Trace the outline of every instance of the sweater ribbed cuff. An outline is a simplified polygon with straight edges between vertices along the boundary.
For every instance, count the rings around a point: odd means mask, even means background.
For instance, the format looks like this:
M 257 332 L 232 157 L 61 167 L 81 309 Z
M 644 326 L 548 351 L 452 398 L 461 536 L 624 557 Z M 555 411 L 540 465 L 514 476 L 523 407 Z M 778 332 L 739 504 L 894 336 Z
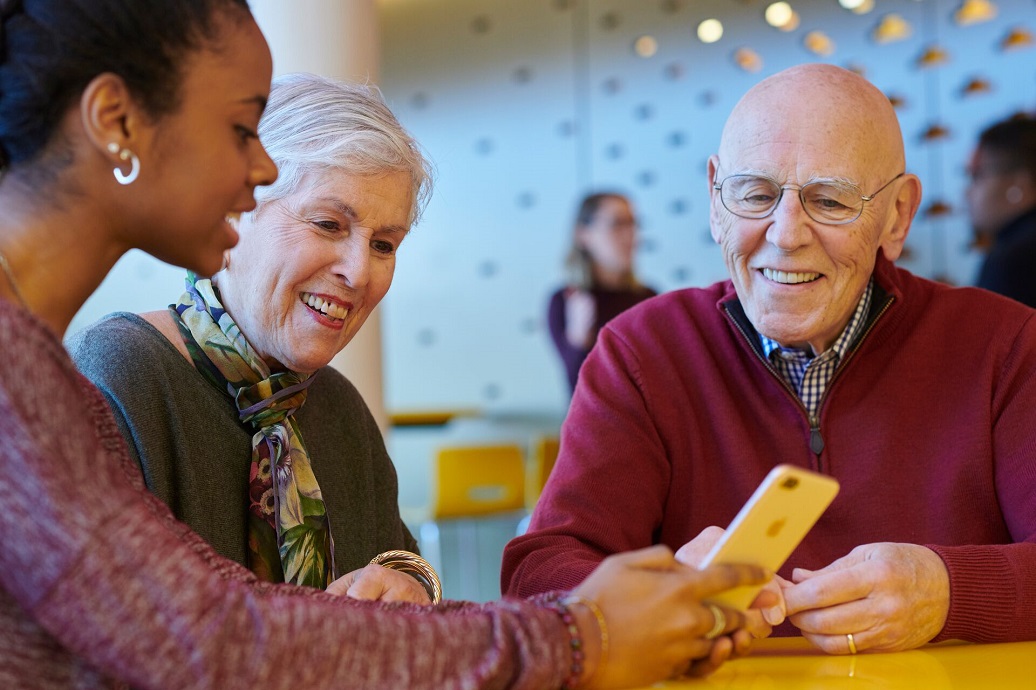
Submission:
M 932 642 L 954 639 L 976 642 L 1001 642 L 1011 639 L 1011 623 L 1018 614 L 1018 575 L 1002 552 L 1003 546 L 957 546 L 953 547 L 925 545 L 941 557 L 948 570 L 950 587 L 950 601 L 946 624 Z

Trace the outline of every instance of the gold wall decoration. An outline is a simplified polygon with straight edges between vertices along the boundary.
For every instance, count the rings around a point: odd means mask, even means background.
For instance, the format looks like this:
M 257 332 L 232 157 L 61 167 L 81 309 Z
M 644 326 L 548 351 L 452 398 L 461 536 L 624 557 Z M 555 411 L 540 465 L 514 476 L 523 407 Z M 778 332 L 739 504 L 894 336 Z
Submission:
M 930 142 L 949 138 L 950 134 L 950 130 L 946 127 L 940 124 L 932 124 L 921 134 L 921 139 L 926 142 Z
M 1032 47 L 1034 43 L 1033 33 L 1023 27 L 1013 27 L 1001 42 L 1000 46 L 1001 50 L 1006 51 Z
M 979 77 L 971 77 L 960 90 L 961 96 L 968 97 L 979 95 L 986 94 L 992 91 L 992 84 L 986 79 Z
M 879 44 L 883 44 L 907 39 L 912 35 L 912 25 L 900 15 L 895 13 L 891 13 L 883 16 L 875 28 L 872 33 L 872 39 Z
M 997 16 L 997 6 L 990 0 L 964 0 L 961 5 L 953 14 L 954 21 L 959 25 L 964 26 L 989 21 Z
M 827 35 L 821 31 L 816 30 L 807 33 L 803 40 L 804 46 L 811 52 L 819 56 L 829 56 L 835 52 L 835 42 Z
M 762 58 L 753 50 L 747 47 L 743 47 L 738 49 L 734 52 L 733 59 L 736 65 L 745 71 L 753 73 L 758 72 L 762 69 L 763 65 Z
M 950 204 L 942 200 L 937 199 L 930 202 L 923 212 L 926 217 L 931 218 L 950 215 L 953 211 L 953 210 Z
M 950 55 L 945 49 L 935 44 L 932 44 L 925 48 L 916 61 L 917 66 L 921 68 L 931 68 L 940 66 L 945 64 L 949 61 Z

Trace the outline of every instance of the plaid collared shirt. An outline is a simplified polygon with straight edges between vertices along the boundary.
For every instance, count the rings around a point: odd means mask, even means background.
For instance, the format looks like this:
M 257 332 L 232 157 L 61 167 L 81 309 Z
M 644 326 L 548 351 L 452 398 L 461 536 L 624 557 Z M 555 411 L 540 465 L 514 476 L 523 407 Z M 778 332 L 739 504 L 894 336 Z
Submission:
M 861 332 L 869 309 L 873 290 L 873 279 L 868 284 L 854 312 L 845 328 L 831 348 L 814 357 L 811 351 L 782 347 L 779 343 L 760 334 L 761 343 L 766 356 L 783 379 L 797 392 L 812 419 L 815 415 L 827 386 L 835 372 L 839 363 Z

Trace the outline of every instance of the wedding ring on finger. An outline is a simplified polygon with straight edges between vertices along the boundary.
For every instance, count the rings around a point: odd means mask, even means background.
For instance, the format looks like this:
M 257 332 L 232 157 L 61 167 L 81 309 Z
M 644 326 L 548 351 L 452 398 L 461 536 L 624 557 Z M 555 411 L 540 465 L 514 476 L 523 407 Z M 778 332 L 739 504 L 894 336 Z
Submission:
M 713 604 L 705 604 L 714 617 L 714 622 L 712 628 L 704 635 L 704 639 L 708 640 L 712 640 L 721 635 L 726 628 L 727 620 L 726 616 L 722 609 Z
M 853 634 L 851 633 L 845 635 L 847 640 L 849 653 L 852 655 L 856 655 L 858 650 L 856 646 Z

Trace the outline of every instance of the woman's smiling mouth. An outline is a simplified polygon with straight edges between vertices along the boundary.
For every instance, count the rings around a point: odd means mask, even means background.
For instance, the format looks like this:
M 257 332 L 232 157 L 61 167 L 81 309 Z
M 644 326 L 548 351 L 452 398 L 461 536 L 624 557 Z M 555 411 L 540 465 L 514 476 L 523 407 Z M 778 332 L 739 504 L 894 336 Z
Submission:
M 334 320 L 343 321 L 349 315 L 349 309 L 324 299 L 311 293 L 305 292 L 301 292 L 300 297 L 301 301 L 313 310 L 328 318 Z

